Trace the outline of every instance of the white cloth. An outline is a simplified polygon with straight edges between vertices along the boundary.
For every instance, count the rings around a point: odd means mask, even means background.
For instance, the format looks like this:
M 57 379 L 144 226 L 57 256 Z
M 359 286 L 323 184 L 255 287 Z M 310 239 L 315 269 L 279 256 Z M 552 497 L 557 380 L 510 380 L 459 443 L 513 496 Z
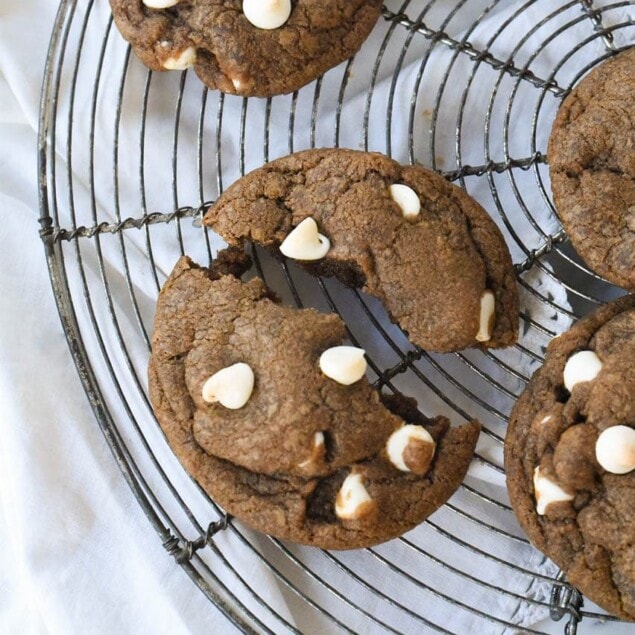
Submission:
M 39 85 L 56 2 L 16 2 L 0 2 L 0 232 L 0 460 L 0 628 L 1 633 L 49 634 L 88 633 L 175 633 L 234 632 L 224 616 L 194 588 L 189 578 L 164 551 L 119 471 L 91 412 L 66 345 L 49 283 L 37 222 L 38 210 L 35 153 Z
M 57 8 L 57 2 L 0 0 L 0 293 L 0 600 L 0 632 L 33 634 L 106 633 L 171 633 L 237 632 L 165 552 L 123 478 L 101 433 L 84 394 L 66 344 L 51 291 L 37 221 L 36 138 L 39 92 L 49 36 Z
M 0 631 L 35 633 L 226 633 L 235 630 L 167 554 L 127 486 L 96 423 L 70 358 L 51 291 L 37 224 L 36 136 L 41 77 L 58 2 L 0 0 L 0 539 Z M 373 550 L 331 555 L 291 546 L 288 553 L 324 576 L 356 606 L 405 632 L 427 631 L 421 621 L 363 591 L 363 582 L 383 556 L 405 573 L 429 559 L 413 556 L 420 548 L 479 579 L 498 585 L 497 568 L 484 569 L 482 560 L 465 561 L 465 554 L 439 535 L 444 531 L 458 536 L 482 550 L 535 571 L 554 572 L 539 555 L 443 510 L 404 539 Z M 231 530 L 218 536 L 219 549 L 285 619 L 305 632 L 332 631 L 334 622 L 323 620 L 263 566 Z M 99 221 L 115 221 L 112 193 L 112 156 L 99 154 L 100 143 L 114 132 L 111 119 L 125 47 L 113 29 L 103 74 L 97 119 L 96 206 Z M 154 77 L 147 161 L 148 211 L 169 212 L 175 207 L 165 183 L 173 139 L 151 129 L 161 123 L 160 112 L 172 118 L 174 102 L 161 103 L 157 85 L 173 96 L 179 75 Z M 404 597 L 405 576 L 386 568 L 371 583 L 415 613 L 451 630 L 468 631 L 473 617 L 415 587 Z M 494 603 L 482 587 L 430 564 L 425 582 L 435 589 L 458 597 L 459 586 L 467 603 L 527 626 L 546 614 L 501 595 Z M 90 116 L 90 76 L 80 74 L 74 119 L 73 174 L 79 225 L 94 225 L 90 212 L 87 133 Z M 145 72 L 133 56 L 124 94 L 119 144 L 120 175 L 136 174 L 139 148 L 138 113 Z M 114 298 L 121 329 L 142 384 L 147 351 L 139 336 L 122 281 L 122 264 L 116 241 L 104 237 L 103 246 L 108 278 L 115 281 Z M 288 578 L 326 608 L 342 612 L 341 619 L 354 630 L 381 632 L 379 623 L 369 629 L 360 612 L 342 610 L 342 602 L 293 568 L 270 540 L 247 532 L 248 543 L 270 555 Z M 405 59 L 390 121 L 393 156 L 405 162 L 408 113 L 417 75 L 421 38 Z M 225 187 L 239 175 L 238 134 L 243 101 L 228 97 L 223 121 L 223 174 L 208 174 L 202 199 L 215 199 L 219 175 Z M 143 233 L 133 230 L 125 235 L 135 289 L 145 323 L 150 323 L 156 289 L 148 268 Z M 340 129 L 340 145 L 359 146 L 358 129 L 345 123 L 361 121 L 365 109 L 364 75 L 353 67 Z M 208 506 L 179 468 L 151 424 L 146 432 L 162 464 L 168 467 L 200 523 L 211 520 Z M 289 97 L 273 101 L 270 128 L 286 132 L 270 135 L 269 158 L 288 153 Z M 474 462 L 467 483 L 498 500 L 505 500 L 501 473 L 482 462 Z M 179 254 L 172 227 L 152 229 L 157 266 L 165 275 Z M 248 106 L 255 137 L 248 139 L 245 168 L 257 167 L 264 160 L 261 130 L 264 101 Z M 194 166 L 198 115 L 185 100 L 179 146 Z M 91 29 L 100 34 L 108 17 L 107 1 L 97 0 L 89 25 L 84 57 L 94 64 L 102 38 L 91 40 Z M 332 100 L 324 97 L 315 136 L 316 145 L 332 145 L 335 119 Z M 420 396 L 421 381 L 407 374 L 395 380 L 402 391 L 419 396 L 427 413 L 448 408 L 431 393 Z M 314 95 L 307 90 L 298 98 L 295 150 L 309 146 L 310 137 L 304 128 Z M 133 179 L 120 178 L 121 218 L 140 215 L 139 195 Z M 196 173 L 179 165 L 178 204 L 198 204 Z M 432 155 L 423 137 L 415 142 L 417 158 L 429 163 L 453 149 L 454 135 L 451 125 Z M 374 109 L 385 112 L 393 68 L 387 63 L 379 67 Z M 545 275 L 533 270 L 530 285 L 568 307 L 565 292 Z M 547 588 L 527 588 L 527 578 L 508 573 L 505 589 L 546 599 Z M 188 221 L 184 222 L 185 250 L 204 262 L 205 245 Z M 476 498 L 461 490 L 451 503 L 478 518 L 484 513 Z M 436 86 L 435 70 L 445 68 L 451 50 L 436 47 L 425 80 Z M 89 285 L 101 285 L 92 242 L 83 244 Z M 535 365 L 514 350 L 495 354 L 529 376 Z M 485 3 L 475 1 L 473 11 L 445 28 L 457 40 Z M 478 453 L 496 465 L 501 465 L 500 445 L 483 435 Z M 250 608 L 267 620 L 249 593 L 230 575 L 224 580 Z M 353 320 L 358 307 L 349 293 L 334 287 L 334 297 Z M 387 151 L 385 131 L 380 124 L 370 132 L 369 149 Z M 107 379 L 110 390 L 106 396 L 117 420 L 128 419 Z M 474 402 L 450 385 L 443 390 L 469 412 Z M 528 10 L 516 29 L 528 29 L 539 20 L 539 10 Z M 377 356 L 390 357 L 383 342 L 370 339 L 363 344 Z M 468 189 L 487 204 L 487 183 L 470 181 Z M 529 294 L 524 294 L 523 305 L 530 315 L 546 310 Z M 216 95 L 211 93 L 206 123 L 213 140 Z M 134 382 L 125 366 L 118 367 L 124 391 L 135 392 Z M 477 46 L 487 40 L 486 18 L 469 39 Z M 433 108 L 436 94 L 424 91 L 416 113 Z M 339 87 L 339 70 L 323 81 L 324 95 Z M 522 3 L 512 1 L 487 19 L 500 20 Z M 563 331 L 571 321 L 560 311 L 554 317 L 553 331 Z M 529 333 L 524 343 L 539 352 L 545 337 Z M 515 533 L 508 516 L 482 518 Z M 467 141 L 463 150 L 469 163 L 483 163 Z M 97 319 L 109 321 L 103 296 L 96 304 Z M 68 76 L 62 84 L 61 114 L 67 113 Z M 368 45 L 377 48 L 387 28 L 382 23 Z M 444 2 L 429 17 L 432 25 L 445 12 L 452 3 Z M 86 338 L 90 359 L 100 359 L 96 341 Z M 359 583 L 340 571 L 338 561 L 359 574 Z M 484 66 L 480 78 L 488 95 L 492 78 Z M 117 340 L 105 326 L 106 345 L 116 352 Z M 555 218 L 540 218 L 543 229 L 557 230 Z M 496 418 L 486 421 L 494 434 L 505 434 Z M 509 391 L 518 392 L 521 384 L 501 375 Z M 552 61 L 547 53 L 539 66 L 547 74 Z M 141 401 L 131 406 L 151 423 Z M 449 83 L 461 88 L 462 66 Z M 476 105 L 466 111 L 477 125 L 479 114 Z M 60 206 L 64 227 L 69 228 L 68 209 Z M 524 256 L 510 238 L 515 261 Z M 511 404 L 504 399 L 495 405 L 507 413 Z M 84 14 L 86 3 L 79 2 L 76 24 Z M 66 157 L 60 152 L 58 169 L 66 170 Z M 268 269 L 273 286 L 285 284 Z M 458 96 L 448 92 L 448 113 Z M 539 235 L 528 241 L 530 248 L 540 247 Z M 474 356 L 488 373 L 497 369 Z M 513 42 L 519 31 L 506 34 L 505 42 Z M 306 298 L 320 298 L 307 285 Z M 373 114 L 381 125 L 384 114 Z M 97 375 L 106 371 L 96 362 Z M 86 329 L 85 310 L 80 320 Z

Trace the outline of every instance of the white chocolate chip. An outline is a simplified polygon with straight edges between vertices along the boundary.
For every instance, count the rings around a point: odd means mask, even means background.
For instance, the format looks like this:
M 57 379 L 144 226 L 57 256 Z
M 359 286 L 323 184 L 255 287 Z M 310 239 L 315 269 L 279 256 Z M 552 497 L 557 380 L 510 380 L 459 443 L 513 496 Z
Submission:
M 587 381 L 593 380 L 599 373 L 602 367 L 602 363 L 596 353 L 592 351 L 587 350 L 577 352 L 568 359 L 565 365 L 563 374 L 565 387 L 570 393 L 576 384 Z
M 600 465 L 607 471 L 614 474 L 625 474 L 635 469 L 635 429 L 624 425 L 617 425 L 605 429 L 598 437 L 595 450 L 597 460 Z
M 164 61 L 163 66 L 166 70 L 185 70 L 193 65 L 196 61 L 197 54 L 195 47 L 187 47 L 176 57 L 170 57 Z
M 319 260 L 325 257 L 330 248 L 330 241 L 324 236 L 318 233 L 318 228 L 316 223 L 312 218 L 307 217 L 294 228 L 287 236 L 280 246 L 280 251 L 286 256 L 295 260 L 308 261 L 312 261 Z
M 539 515 L 545 515 L 548 507 L 551 503 L 573 500 L 574 496 L 569 494 L 556 483 L 548 478 L 542 475 L 539 467 L 536 467 L 533 479 L 536 502 L 536 510 Z
M 233 78 L 232 81 L 232 83 L 236 91 L 240 91 L 242 87 L 242 82 L 237 78 Z
M 491 339 L 495 313 L 495 294 L 489 289 L 482 294 L 480 304 L 479 329 L 476 335 L 476 340 L 480 342 L 485 342 Z
M 248 21 L 254 26 L 261 29 L 270 30 L 279 28 L 286 23 L 290 16 L 292 8 L 291 0 L 243 0 L 243 12 Z
M 315 433 L 313 442 L 313 446 L 310 457 L 298 465 L 302 469 L 306 469 L 318 463 L 324 457 L 325 447 L 325 440 L 324 433 L 320 431 Z
M 218 402 L 225 407 L 233 410 L 242 408 L 248 401 L 253 391 L 255 378 L 252 369 L 246 363 L 240 362 L 220 370 L 206 380 L 202 389 L 202 398 L 209 403 Z
M 546 415 L 541 419 L 539 423 L 542 425 L 546 424 L 547 423 L 553 418 L 552 415 Z
M 401 184 L 392 184 L 389 189 L 390 195 L 400 208 L 404 217 L 404 218 L 411 219 L 415 218 L 420 214 L 421 206 L 419 197 L 415 191 L 407 185 Z
M 149 8 L 160 9 L 168 8 L 178 4 L 181 0 L 143 0 L 143 4 Z
M 353 346 L 337 346 L 326 350 L 320 355 L 319 364 L 321 370 L 326 376 L 343 385 L 350 385 L 360 380 L 366 372 L 367 364 L 364 350 Z
M 407 465 L 404 459 L 404 454 L 409 444 L 413 443 L 423 443 L 432 446 L 430 459 L 434 452 L 435 443 L 432 437 L 423 427 L 416 425 L 406 424 L 392 433 L 387 442 L 386 449 L 389 459 L 394 466 L 398 469 L 405 472 L 417 471 L 415 473 L 425 473 L 429 464 L 429 460 L 427 465 L 418 466 L 413 470 Z
M 359 519 L 368 513 L 373 502 L 364 485 L 362 475 L 350 473 L 345 479 L 337 495 L 335 505 L 335 511 L 337 516 L 342 519 L 349 520 Z

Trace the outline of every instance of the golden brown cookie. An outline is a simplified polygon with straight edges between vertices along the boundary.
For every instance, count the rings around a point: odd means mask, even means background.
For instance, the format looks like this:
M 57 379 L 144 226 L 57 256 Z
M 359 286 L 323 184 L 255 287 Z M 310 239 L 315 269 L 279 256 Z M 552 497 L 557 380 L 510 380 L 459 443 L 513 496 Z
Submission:
M 345 327 L 338 316 L 280 306 L 274 301 L 259 278 L 241 283 L 244 254 L 231 251 L 222 253 L 210 271 L 200 267 L 181 257 L 159 296 L 152 343 L 153 349 L 149 369 L 149 387 L 152 406 L 171 446 L 187 470 L 219 505 L 252 527 L 275 536 L 325 548 L 346 549 L 372 545 L 397 536 L 417 525 L 447 500 L 461 483 L 469 466 L 480 428 L 476 421 L 454 429 L 444 417 L 428 419 L 417 410 L 414 400 L 401 396 L 387 397 L 372 389 L 364 375 L 365 365 L 352 347 L 345 347 Z
M 200 78 L 208 87 L 232 94 L 265 97 L 294 91 L 315 79 L 326 71 L 355 54 L 365 40 L 380 16 L 381 0 L 110 0 L 115 23 L 140 59 L 153 71 L 182 70 L 192 66 Z
M 435 173 L 418 166 L 403 166 L 384 155 L 343 149 L 317 149 L 300 152 L 264 165 L 233 184 L 207 213 L 203 221 L 233 246 L 252 241 L 294 259 L 315 275 L 336 276 L 345 283 L 362 289 L 382 300 L 392 319 L 407 332 L 412 342 L 427 350 L 446 352 L 478 345 L 494 348 L 513 345 L 518 335 L 518 304 L 516 280 L 510 256 L 501 233 L 486 212 L 462 190 Z
M 623 619 L 635 620 L 635 296 L 627 296 L 597 310 L 574 325 L 572 329 L 551 342 L 542 368 L 536 372 L 513 410 L 505 442 L 505 462 L 509 495 L 518 520 L 534 545 L 561 567 L 570 581 L 596 603 Z
M 631 48 L 603 63 L 586 76 L 565 99 L 554 122 L 548 149 L 551 183 L 556 208 L 574 247 L 592 269 L 610 281 L 631 291 L 635 291 L 635 70 L 635 48 Z

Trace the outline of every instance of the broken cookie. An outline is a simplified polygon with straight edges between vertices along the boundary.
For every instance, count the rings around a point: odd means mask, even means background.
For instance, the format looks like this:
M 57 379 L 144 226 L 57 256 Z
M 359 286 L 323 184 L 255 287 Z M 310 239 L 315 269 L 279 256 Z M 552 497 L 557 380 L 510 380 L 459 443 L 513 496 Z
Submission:
M 364 374 L 366 365 L 362 349 L 346 345 L 344 324 L 338 316 L 280 306 L 257 277 L 243 284 L 239 277 L 245 269 L 244 253 L 230 250 L 222 253 L 209 271 L 182 257 L 159 294 L 149 370 L 149 387 L 152 406 L 173 450 L 188 471 L 218 504 L 253 528 L 275 536 L 325 548 L 344 549 L 368 546 L 393 538 L 416 526 L 449 498 L 463 480 L 469 466 L 480 429 L 476 421 L 453 429 L 446 418 L 427 419 L 417 410 L 414 400 L 401 396 L 388 397 L 373 389 Z
M 513 265 L 502 235 L 488 214 L 467 194 L 438 175 L 419 166 L 403 166 L 384 155 L 343 149 L 317 149 L 300 152 L 271 162 L 240 179 L 224 193 L 206 215 L 203 221 L 232 246 L 252 241 L 296 261 L 316 275 L 334 276 L 381 299 L 393 320 L 407 332 L 412 342 L 429 351 L 449 352 L 478 345 L 494 349 L 514 344 L 518 333 L 518 297 Z

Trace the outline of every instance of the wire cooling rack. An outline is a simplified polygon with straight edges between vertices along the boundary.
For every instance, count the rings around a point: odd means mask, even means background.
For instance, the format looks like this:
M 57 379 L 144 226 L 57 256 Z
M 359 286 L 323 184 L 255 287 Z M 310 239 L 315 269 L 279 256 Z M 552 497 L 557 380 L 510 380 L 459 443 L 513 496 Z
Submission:
M 61 1 L 45 68 L 39 135 L 40 223 L 51 279 L 68 342 L 91 405 L 122 472 L 165 547 L 198 586 L 241 630 L 262 632 L 504 632 L 540 632 L 527 626 L 540 617 L 566 618 L 566 632 L 574 633 L 580 621 L 613 620 L 583 599 L 526 540 L 513 517 L 503 485 L 502 446 L 508 412 L 534 369 L 541 363 L 546 343 L 578 316 L 620 293 L 587 269 L 570 248 L 552 207 L 545 151 L 550 128 L 559 103 L 573 84 L 597 64 L 634 42 L 633 2 L 472 0 L 387 2 L 377 27 L 357 56 L 295 94 L 271 99 L 243 99 L 205 90 L 192 73 L 154 74 L 143 68 L 117 33 L 106 0 Z M 223 514 L 184 472 L 171 453 L 149 407 L 145 377 L 154 305 L 160 286 L 181 252 L 205 264 L 222 244 L 199 225 L 201 216 L 228 184 L 246 172 L 279 155 L 314 146 L 343 146 L 382 151 L 404 162 L 418 162 L 442 173 L 476 197 L 498 222 L 512 251 L 521 295 L 521 341 L 508 351 L 432 355 L 412 346 L 371 298 L 326 279 L 317 281 L 254 250 L 256 272 L 288 302 L 339 312 L 348 323 L 350 338 L 368 350 L 371 378 L 384 390 L 399 390 L 416 397 L 423 412 L 448 414 L 456 423 L 472 415 L 485 425 L 469 477 L 451 501 L 412 533 L 380 547 L 353 552 L 327 552 L 290 545 L 252 532 Z

